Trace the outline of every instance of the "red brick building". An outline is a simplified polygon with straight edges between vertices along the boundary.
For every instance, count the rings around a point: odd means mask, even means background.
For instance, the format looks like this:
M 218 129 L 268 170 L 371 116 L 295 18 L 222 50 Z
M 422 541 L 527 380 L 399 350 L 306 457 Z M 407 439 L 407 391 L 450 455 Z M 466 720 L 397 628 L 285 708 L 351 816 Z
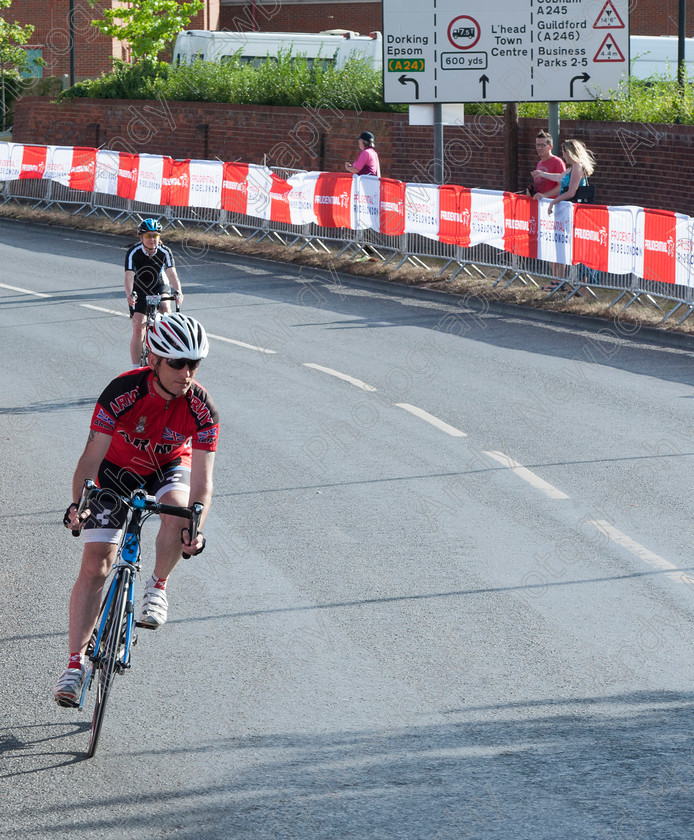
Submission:
M 191 29 L 209 29 L 318 32 L 322 30 L 339 28 L 355 30 L 363 34 L 382 29 L 382 0 L 319 2 L 315 0 L 206 0 L 204 9 L 191 23 Z M 44 76 L 61 76 L 70 72 L 69 23 L 70 0 L 15 0 L 3 17 L 24 24 L 32 23 L 35 27 L 30 49 L 45 60 Z M 94 77 L 110 70 L 112 58 L 129 59 L 127 45 L 101 35 L 90 23 L 97 15 L 86 0 L 74 0 L 75 80 Z M 678 30 L 678 0 L 638 0 L 631 8 L 631 35 L 676 35 Z M 694 37 L 694 0 L 687 0 L 687 36 Z M 104 0 L 115 4 L 116 0 Z
M 362 0 L 358 3 L 347 0 L 333 0 L 327 3 L 316 0 L 221 0 L 219 29 L 244 30 L 311 32 L 338 28 L 355 30 L 363 34 L 382 29 L 381 0 Z M 678 34 L 678 0 L 638 0 L 630 4 L 631 34 L 648 36 L 665 35 L 673 36 Z M 694 37 L 694 0 L 686 0 L 687 37 Z
M 70 73 L 70 0 L 14 0 L 11 7 L 2 14 L 7 20 L 16 21 L 22 25 L 31 24 L 35 27 L 31 41 L 27 46 L 33 54 L 41 56 L 46 63 L 42 76 L 60 76 Z M 74 12 L 75 64 L 75 81 L 95 77 L 111 70 L 111 58 L 129 59 L 129 51 L 126 44 L 102 35 L 90 22 L 99 16 L 98 11 L 90 6 L 87 0 L 73 0 Z M 204 10 L 192 21 L 191 28 L 214 29 L 219 28 L 219 0 L 206 0 Z M 107 0 L 114 5 L 115 0 Z

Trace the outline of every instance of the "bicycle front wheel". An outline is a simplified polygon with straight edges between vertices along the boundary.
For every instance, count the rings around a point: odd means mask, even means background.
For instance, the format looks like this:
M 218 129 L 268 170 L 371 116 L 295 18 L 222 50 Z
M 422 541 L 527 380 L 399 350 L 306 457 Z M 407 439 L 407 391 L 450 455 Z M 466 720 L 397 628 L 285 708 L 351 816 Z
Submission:
M 111 585 L 117 588 L 105 621 L 98 651 L 95 651 L 94 674 L 96 681 L 96 696 L 88 754 L 91 758 L 95 753 L 104 717 L 106 704 L 114 674 L 116 670 L 122 641 L 125 636 L 126 608 L 128 581 L 128 576 L 121 572 Z

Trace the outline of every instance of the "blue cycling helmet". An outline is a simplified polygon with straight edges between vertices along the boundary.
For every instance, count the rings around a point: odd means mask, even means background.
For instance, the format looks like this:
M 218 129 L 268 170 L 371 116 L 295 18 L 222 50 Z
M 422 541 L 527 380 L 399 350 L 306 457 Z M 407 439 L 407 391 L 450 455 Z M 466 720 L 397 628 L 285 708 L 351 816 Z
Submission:
M 152 218 L 145 218 L 139 224 L 137 230 L 140 235 L 150 232 L 158 233 L 162 231 L 162 227 L 159 221 Z

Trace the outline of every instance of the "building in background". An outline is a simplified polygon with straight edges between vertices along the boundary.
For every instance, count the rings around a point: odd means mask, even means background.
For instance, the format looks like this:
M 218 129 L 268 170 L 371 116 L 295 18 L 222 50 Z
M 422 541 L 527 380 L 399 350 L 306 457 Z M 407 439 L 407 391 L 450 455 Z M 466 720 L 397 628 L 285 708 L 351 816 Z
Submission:
M 221 0 L 219 29 L 248 30 L 257 29 L 262 31 L 317 32 L 339 28 L 358 31 L 362 34 L 382 30 L 382 5 L 380 0 L 331 0 L 324 2 L 316 0 L 226 0 Z M 678 10 L 679 0 L 637 0 L 631 4 L 631 35 L 665 35 L 674 36 L 678 34 Z M 687 37 L 694 37 L 694 0 L 686 0 Z
M 206 0 L 204 10 L 191 22 L 190 29 L 215 30 L 318 33 L 326 30 L 343 29 L 356 31 L 364 35 L 382 29 L 382 0 L 330 0 L 326 3 L 313 0 Z M 70 72 L 70 33 L 69 20 L 70 0 L 14 0 L 10 8 L 3 13 L 7 19 L 35 26 L 32 43 L 27 46 L 33 57 L 42 57 L 47 66 L 36 68 L 36 75 L 60 77 Z M 127 45 L 102 35 L 90 23 L 96 13 L 86 0 L 72 0 L 74 7 L 75 55 L 75 81 L 95 77 L 110 70 L 112 58 L 129 60 Z M 631 35 L 678 35 L 678 0 L 638 0 L 631 8 Z M 687 0 L 687 37 L 694 37 L 694 0 Z M 104 0 L 116 6 L 117 0 Z
M 35 27 L 31 42 L 26 46 L 33 58 L 40 57 L 45 61 L 45 66 L 36 68 L 35 75 L 39 77 L 61 77 L 70 73 L 70 7 L 74 5 L 75 81 L 97 77 L 112 68 L 112 59 L 129 60 L 129 52 L 126 44 L 101 34 L 90 22 L 99 15 L 86 0 L 48 0 L 15 0 L 2 16 L 11 21 L 16 21 L 22 25 L 31 24 Z M 206 0 L 204 10 L 191 22 L 191 28 L 208 29 L 219 29 L 219 0 Z M 111 0 L 112 5 L 117 5 L 117 0 Z

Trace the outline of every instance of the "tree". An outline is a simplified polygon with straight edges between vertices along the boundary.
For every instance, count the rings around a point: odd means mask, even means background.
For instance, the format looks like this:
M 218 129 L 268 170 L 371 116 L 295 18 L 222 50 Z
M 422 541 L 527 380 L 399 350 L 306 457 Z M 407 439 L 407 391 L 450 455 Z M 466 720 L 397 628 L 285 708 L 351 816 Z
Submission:
M 139 0 L 139 2 L 125 2 L 113 8 L 102 8 L 103 19 L 91 22 L 101 33 L 125 42 L 129 45 L 132 57 L 137 60 L 142 59 L 154 60 L 175 38 L 178 32 L 186 29 L 194 16 L 204 8 L 204 0 L 190 0 L 186 3 L 175 0 Z M 104 7 L 104 0 L 89 0 L 91 7 Z
M 2 113 L 2 131 L 6 129 L 6 81 L 7 69 L 11 70 L 11 78 L 14 83 L 13 98 L 19 87 L 19 74 L 31 65 L 30 57 L 22 45 L 28 42 L 34 30 L 34 25 L 22 26 L 16 22 L 11 23 L 0 16 L 0 94 Z M 0 13 L 11 6 L 13 0 L 0 0 Z

